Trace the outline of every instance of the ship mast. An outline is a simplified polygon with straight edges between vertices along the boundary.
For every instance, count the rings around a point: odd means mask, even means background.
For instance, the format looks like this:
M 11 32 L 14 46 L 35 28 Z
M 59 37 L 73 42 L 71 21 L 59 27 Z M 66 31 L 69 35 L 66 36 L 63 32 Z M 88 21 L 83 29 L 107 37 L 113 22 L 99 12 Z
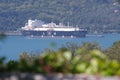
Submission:
M 68 20 L 67 26 L 69 27 L 69 22 Z

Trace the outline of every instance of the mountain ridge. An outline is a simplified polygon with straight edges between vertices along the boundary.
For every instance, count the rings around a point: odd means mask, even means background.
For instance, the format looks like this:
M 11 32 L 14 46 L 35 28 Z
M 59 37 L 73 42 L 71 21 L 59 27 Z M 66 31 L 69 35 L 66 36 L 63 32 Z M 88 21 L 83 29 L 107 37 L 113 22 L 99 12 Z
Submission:
M 16 30 L 24 25 L 28 19 L 39 19 L 45 21 L 46 23 L 50 22 L 54 22 L 58 24 L 60 22 L 61 22 L 67 25 L 68 21 L 70 24 L 71 25 L 75 26 L 77 25 L 83 28 L 88 28 L 92 30 L 90 31 L 95 31 L 93 30 L 99 31 L 99 30 L 103 31 L 103 29 L 120 29 L 119 27 L 120 25 L 120 15 L 119 8 L 120 10 L 120 5 L 117 4 L 115 5 L 112 4 L 116 2 L 116 0 L 76 0 L 72 1 L 68 0 L 61 0 L 63 1 L 57 0 L 46 0 L 48 1 L 42 0 L 0 0 L 0 11 L 1 9 L 0 16 L 0 30 L 5 31 L 12 30 Z

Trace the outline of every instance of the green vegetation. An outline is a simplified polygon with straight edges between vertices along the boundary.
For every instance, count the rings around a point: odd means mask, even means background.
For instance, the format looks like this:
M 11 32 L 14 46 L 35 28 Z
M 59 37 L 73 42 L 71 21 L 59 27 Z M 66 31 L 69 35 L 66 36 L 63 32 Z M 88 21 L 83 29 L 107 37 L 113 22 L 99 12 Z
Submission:
M 106 52 L 101 51 L 97 44 L 91 43 L 84 43 L 82 46 L 73 44 L 67 44 L 67 46 L 65 46 L 56 51 L 51 49 L 47 50 L 44 51 L 43 54 L 33 55 L 34 54 L 29 54 L 25 52 L 23 52 L 20 56 L 19 60 L 17 61 L 11 60 L 7 62 L 4 62 L 5 58 L 0 58 L 0 72 L 28 72 L 33 73 L 50 74 L 54 74 L 58 73 L 67 74 L 81 74 L 83 73 L 89 75 L 93 75 L 110 76 L 120 76 L 120 63 L 119 59 L 115 59 L 115 57 L 116 56 L 112 56 L 113 58 L 111 58 L 111 53 L 106 55 L 105 53 L 108 53 L 111 48 L 107 50 L 106 51 Z M 117 41 L 113 46 L 113 48 L 116 44 L 116 43 L 120 43 L 118 42 Z M 116 49 L 111 50 L 114 51 L 116 51 Z M 72 48 L 73 46 L 74 48 L 74 49 Z M 118 56 L 120 55 L 115 55 Z
M 114 43 L 113 46 L 106 50 L 105 51 L 106 54 L 112 59 L 117 59 L 120 63 L 120 41 L 118 41 Z
M 112 4 L 118 0 L 76 0 L 72 1 L 68 0 L 0 0 L 0 29 L 1 31 L 16 30 L 23 26 L 26 23 L 28 19 L 40 19 L 46 22 L 50 22 L 52 21 L 56 23 L 62 22 L 67 25 L 68 21 L 71 25 L 77 26 L 76 25 L 81 27 L 91 29 L 89 30 L 93 32 L 96 30 L 99 32 L 112 29 L 119 30 L 120 23 L 120 17 L 119 12 L 115 12 L 120 9 L 120 5 L 117 4 L 115 5 Z

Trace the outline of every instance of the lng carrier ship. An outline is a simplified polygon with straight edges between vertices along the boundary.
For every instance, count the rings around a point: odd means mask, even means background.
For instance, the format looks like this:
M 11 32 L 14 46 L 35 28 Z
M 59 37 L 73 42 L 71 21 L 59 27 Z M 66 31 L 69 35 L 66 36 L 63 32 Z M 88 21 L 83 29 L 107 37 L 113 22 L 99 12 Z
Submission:
M 70 38 L 77 37 L 85 37 L 87 33 L 87 30 L 85 29 L 81 29 L 78 27 L 66 26 L 61 23 L 58 24 L 60 25 L 57 25 L 54 23 L 53 22 L 46 24 L 44 22 L 40 20 L 28 20 L 28 21 L 25 25 L 25 26 L 21 28 L 21 32 L 23 36 L 32 36 L 47 37 L 72 37 Z

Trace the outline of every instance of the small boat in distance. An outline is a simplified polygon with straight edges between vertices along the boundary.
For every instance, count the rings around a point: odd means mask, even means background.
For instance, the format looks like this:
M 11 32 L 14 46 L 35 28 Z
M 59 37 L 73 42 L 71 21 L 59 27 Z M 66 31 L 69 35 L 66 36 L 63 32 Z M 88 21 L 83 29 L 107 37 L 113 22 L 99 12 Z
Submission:
M 43 21 L 39 20 L 28 20 L 28 21 L 25 25 L 25 26 L 21 28 L 21 34 L 24 36 L 38 36 L 43 38 L 44 37 L 64 37 L 62 38 L 66 37 L 70 37 L 72 38 L 79 37 L 77 38 L 81 37 L 85 37 L 87 33 L 87 29 L 81 29 L 78 27 L 66 26 L 61 23 L 59 23 L 59 25 L 56 24 L 52 22 L 47 24 L 46 25 Z

